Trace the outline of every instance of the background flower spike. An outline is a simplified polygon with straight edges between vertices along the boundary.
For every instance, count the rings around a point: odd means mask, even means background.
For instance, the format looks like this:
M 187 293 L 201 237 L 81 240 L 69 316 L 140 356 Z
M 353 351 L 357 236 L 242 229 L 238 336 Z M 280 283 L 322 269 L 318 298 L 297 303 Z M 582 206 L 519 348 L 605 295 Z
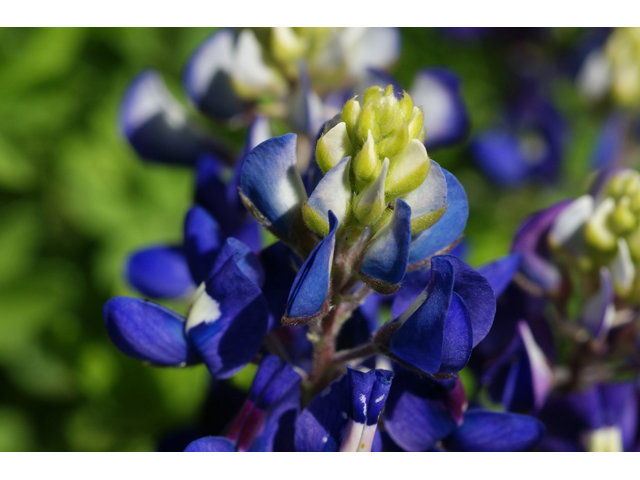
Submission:
M 247 207 L 256 218 L 281 238 L 288 238 L 290 231 L 303 203 L 308 198 L 298 169 L 296 151 L 296 134 L 287 134 L 280 137 L 274 137 L 262 143 L 252 150 L 246 158 L 243 164 L 240 181 L 241 194 Z
M 378 292 L 384 294 L 394 293 L 399 287 L 405 274 L 408 262 L 411 237 L 411 209 L 407 203 L 401 199 L 396 199 L 394 211 L 390 220 L 377 232 L 368 246 L 361 261 L 359 271 L 365 282 Z
M 232 82 L 231 74 L 234 51 L 234 32 L 230 29 L 220 29 L 203 42 L 190 59 L 184 72 L 183 81 L 187 93 L 196 106 L 205 114 L 214 118 L 229 119 L 243 112 L 248 107 L 249 102 L 244 101 L 237 95 Z
M 197 353 L 192 347 L 185 336 L 185 318 L 165 307 L 146 300 L 127 297 L 116 297 L 109 300 L 104 306 L 103 311 L 106 328 L 111 340 L 122 352 L 131 357 L 164 366 L 182 366 L 197 361 L 198 357 Z
M 335 243 L 335 236 L 338 226 L 338 222 L 333 212 L 329 210 L 329 221 L 330 229 L 328 235 L 317 245 L 299 270 L 289 294 L 285 314 L 282 319 L 282 323 L 286 325 L 292 324 L 305 323 L 326 313 L 329 308 L 331 289 L 331 274 Z
M 211 153 L 231 161 L 230 152 L 219 142 L 189 121 L 186 111 L 175 99 L 167 89 L 160 74 L 153 70 L 145 70 L 133 80 L 124 96 L 120 109 L 120 129 L 136 152 L 146 160 L 163 163 L 186 165 L 193 165 L 201 154 Z
M 445 249 L 458 240 L 462 234 L 466 225 L 469 209 L 466 193 L 459 181 L 447 170 L 442 169 L 447 183 L 447 209 L 443 216 L 431 227 L 420 233 L 412 239 L 408 265 L 418 266 L 424 263 L 431 256 Z
M 192 442 L 187 446 L 184 452 L 236 452 L 236 447 L 232 441 L 224 437 L 217 437 L 210 436 L 206 437 L 203 437 Z

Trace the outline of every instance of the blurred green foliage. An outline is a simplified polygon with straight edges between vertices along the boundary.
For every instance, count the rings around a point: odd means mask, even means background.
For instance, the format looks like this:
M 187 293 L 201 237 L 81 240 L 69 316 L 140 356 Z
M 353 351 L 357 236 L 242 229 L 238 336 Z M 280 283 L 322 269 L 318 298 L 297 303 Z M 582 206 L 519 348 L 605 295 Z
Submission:
M 180 242 L 184 214 L 191 200 L 193 174 L 187 169 L 147 164 L 139 160 L 117 131 L 117 115 L 120 99 L 130 79 L 146 66 L 162 71 L 173 93 L 181 100 L 180 73 L 189 55 L 212 29 L 0 29 L 0 450 L 154 450 L 159 437 L 174 428 L 195 423 L 207 391 L 208 375 L 203 366 L 180 370 L 151 368 L 122 355 L 109 341 L 102 321 L 102 304 L 113 295 L 133 294 L 120 275 L 128 252 L 149 243 Z M 467 190 L 471 211 L 467 232 L 473 266 L 507 253 L 515 227 L 531 212 L 582 191 L 588 174 L 588 160 L 600 119 L 582 104 L 568 79 L 558 80 L 550 93 L 569 121 L 573 140 L 563 167 L 564 175 L 558 184 L 498 192 L 472 163 L 465 144 L 432 154 L 439 163 L 456 174 Z M 500 42 L 459 42 L 434 29 L 408 29 L 403 31 L 403 53 L 396 72 L 401 83 L 409 86 L 417 69 L 435 65 L 450 67 L 461 76 L 464 96 L 470 111 L 473 131 L 494 122 L 505 101 L 504 91 L 510 89 L 510 57 Z M 570 45 L 576 31 L 563 31 L 546 38 L 540 53 Z M 232 141 L 243 138 L 238 131 Z

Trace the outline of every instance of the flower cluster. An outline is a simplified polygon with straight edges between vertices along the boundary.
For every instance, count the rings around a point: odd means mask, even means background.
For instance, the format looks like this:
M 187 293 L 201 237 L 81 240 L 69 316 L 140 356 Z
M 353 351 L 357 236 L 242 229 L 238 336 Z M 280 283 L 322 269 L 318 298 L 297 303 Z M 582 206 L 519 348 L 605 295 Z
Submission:
M 397 31 L 389 30 L 240 29 L 219 31 L 204 43 L 189 62 L 185 76 L 186 91 L 200 111 L 215 118 L 247 121 L 250 125 L 242 153 L 232 155 L 225 144 L 193 122 L 165 88 L 157 72 L 144 72 L 129 88 L 121 110 L 123 130 L 133 147 L 146 159 L 195 166 L 195 203 L 185 216 L 182 244 L 145 248 L 131 255 L 126 269 L 130 284 L 146 297 L 185 300 L 188 306 L 179 312 L 147 299 L 116 296 L 103 307 L 108 336 L 125 355 L 157 365 L 183 368 L 204 363 L 218 388 L 249 364 L 259 365 L 250 388 L 232 411 L 220 410 L 219 428 L 206 429 L 183 446 L 189 451 L 325 451 L 436 450 L 481 451 L 526 450 L 537 446 L 546 431 L 542 423 L 531 415 L 485 408 L 488 404 L 469 399 L 459 374 L 490 339 L 498 298 L 502 296 L 527 254 L 514 253 L 476 269 L 469 266 L 455 249 L 463 234 L 470 211 L 465 190 L 455 176 L 433 160 L 426 150 L 458 140 L 468 128 L 456 78 L 441 68 L 421 71 L 408 93 L 378 71 L 396 58 Z M 497 378 L 515 363 L 511 353 L 525 350 L 532 372 L 541 354 L 526 325 L 518 326 L 518 339 L 488 377 Z M 273 136 L 274 119 L 285 120 L 292 133 Z M 272 235 L 264 243 L 260 225 Z

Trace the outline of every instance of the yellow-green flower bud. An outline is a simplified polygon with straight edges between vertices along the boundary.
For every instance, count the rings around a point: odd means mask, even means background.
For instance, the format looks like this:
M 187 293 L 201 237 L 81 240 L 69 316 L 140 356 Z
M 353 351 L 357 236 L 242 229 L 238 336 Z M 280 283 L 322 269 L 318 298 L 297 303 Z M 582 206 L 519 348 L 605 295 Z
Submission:
M 316 159 L 321 170 L 325 173 L 335 166 L 344 158 L 353 154 L 353 148 L 348 135 L 345 122 L 341 122 L 336 125 L 319 139 L 316 148 Z
M 408 143 L 411 139 L 407 125 L 401 124 L 388 136 L 382 139 L 378 144 L 378 155 L 382 158 L 393 158 L 400 154 L 406 147 Z
M 430 165 L 430 161 L 424 146 L 420 141 L 413 139 L 406 147 L 390 164 L 389 172 L 387 176 L 385 187 L 385 192 L 387 199 L 394 199 L 412 191 L 420 185 L 425 179 L 428 173 Z
M 389 160 L 385 159 L 378 175 L 374 182 L 372 183 L 355 198 L 353 211 L 356 218 L 361 225 L 368 226 L 376 222 L 386 207 L 385 196 L 385 183 L 389 166 Z
M 357 125 L 361 112 L 361 108 L 360 104 L 357 99 L 357 97 L 354 97 L 348 101 L 343 108 L 341 117 L 343 122 L 345 122 L 347 130 L 353 144 L 355 144 L 355 132 Z
M 411 118 L 414 112 L 414 103 L 412 99 L 407 92 L 403 90 L 403 98 L 399 100 L 399 103 L 402 114 L 405 119 Z
M 283 63 L 294 63 L 303 56 L 308 47 L 308 43 L 304 37 L 297 35 L 295 31 L 289 27 L 273 27 L 271 30 L 271 51 L 276 59 Z
M 609 218 L 609 225 L 613 231 L 614 231 L 618 234 L 625 234 L 630 232 L 637 226 L 637 220 L 636 216 L 630 209 L 630 198 L 626 196 L 620 199 L 617 203 L 614 210 Z
M 424 141 L 425 134 L 424 123 L 424 114 L 422 109 L 418 107 L 414 107 L 412 112 L 411 119 L 408 125 L 408 131 L 410 139 L 416 139 L 422 142 Z
M 371 131 L 368 132 L 368 137 L 362 148 L 353 159 L 352 170 L 355 178 L 356 190 L 361 191 L 375 179 L 380 169 L 380 163 L 376 152 L 375 143 Z
M 590 219 L 586 223 L 584 232 L 587 243 L 598 250 L 607 251 L 613 251 L 616 247 L 617 238 L 607 225 L 607 218 L 615 209 L 615 202 L 611 197 L 607 197 L 599 205 Z

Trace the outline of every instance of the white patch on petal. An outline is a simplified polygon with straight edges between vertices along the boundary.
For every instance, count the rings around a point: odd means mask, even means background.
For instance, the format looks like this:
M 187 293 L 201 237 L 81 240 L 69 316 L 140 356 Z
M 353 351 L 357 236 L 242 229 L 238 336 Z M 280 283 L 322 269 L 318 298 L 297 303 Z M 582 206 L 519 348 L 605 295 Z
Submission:
M 166 87 L 160 75 L 156 71 L 146 75 L 135 88 L 135 93 L 126 113 L 126 121 L 131 128 L 136 128 L 157 114 L 164 114 L 166 120 L 172 127 L 177 128 L 183 126 L 186 122 L 186 115 L 179 103 L 175 100 Z
M 343 411 L 342 413 L 341 411 L 341 416 L 345 421 L 348 417 L 347 413 Z
M 189 87 L 194 92 L 195 96 L 199 98 L 205 95 L 214 75 L 220 70 L 230 73 L 231 69 L 233 52 L 233 33 L 229 30 L 225 30 L 217 33 L 204 43 L 196 53 L 195 56 L 189 66 L 191 68 L 189 77 L 190 83 Z
M 326 436 L 322 438 L 322 442 L 325 443 L 328 441 L 328 437 Z
M 220 318 L 221 314 L 219 303 L 208 295 L 205 288 L 205 283 L 203 282 L 198 288 L 195 295 L 195 299 L 188 313 L 186 325 L 186 331 L 187 331 L 203 323 L 209 324 L 214 322 Z
M 252 31 L 243 29 L 239 35 L 237 42 L 235 54 L 233 58 L 232 75 L 235 86 L 240 88 L 241 94 L 248 95 L 258 95 L 269 92 L 274 93 L 281 93 L 283 86 L 274 71 L 265 64 L 262 58 L 262 49 L 258 41 Z
M 583 195 L 575 200 L 560 213 L 554 222 L 548 235 L 549 242 L 553 246 L 558 247 L 562 245 L 567 241 L 580 229 L 581 229 L 594 212 L 594 198 L 590 195 Z
M 587 451 L 592 452 L 622 452 L 623 448 L 622 433 L 620 428 L 616 426 L 609 426 L 588 432 L 583 438 L 583 442 Z
M 381 396 L 376 399 L 375 398 L 375 403 L 378 403 L 382 401 L 385 397 L 386 396 L 382 395 Z
M 360 401 L 362 402 L 363 406 L 363 414 L 366 418 L 367 410 L 367 399 L 366 395 L 362 394 L 360 396 Z
M 632 261 L 629 249 L 625 239 L 621 238 L 618 238 L 617 245 L 618 249 L 615 257 L 609 266 L 616 293 L 622 296 L 626 295 L 632 286 L 635 275 L 635 267 Z
M 545 402 L 548 394 L 551 389 L 553 381 L 553 374 L 549 365 L 543 352 L 535 340 L 528 324 L 524 321 L 519 321 L 518 326 L 519 332 L 523 341 L 530 363 L 534 393 L 534 405 L 537 410 L 541 409 Z
M 447 88 L 435 78 L 427 74 L 423 74 L 418 77 L 409 93 L 416 106 L 421 106 L 423 111 L 425 132 L 425 143 L 440 136 L 448 127 L 453 108 L 453 103 L 451 94 Z
M 320 396 L 321 397 L 325 397 L 331 393 L 331 385 L 330 385 L 325 388 L 325 389 L 321 391 Z
M 591 100 L 596 100 L 604 96 L 611 84 L 611 65 L 601 48 L 588 54 L 577 76 L 577 82 L 578 88 L 584 96 Z
M 352 195 L 349 176 L 350 157 L 347 157 L 337 165 L 327 172 L 318 184 L 312 193 L 309 199 L 308 204 L 328 222 L 328 211 L 331 210 L 336 217 L 339 223 L 343 222 L 346 216 L 348 206 L 351 200 Z

